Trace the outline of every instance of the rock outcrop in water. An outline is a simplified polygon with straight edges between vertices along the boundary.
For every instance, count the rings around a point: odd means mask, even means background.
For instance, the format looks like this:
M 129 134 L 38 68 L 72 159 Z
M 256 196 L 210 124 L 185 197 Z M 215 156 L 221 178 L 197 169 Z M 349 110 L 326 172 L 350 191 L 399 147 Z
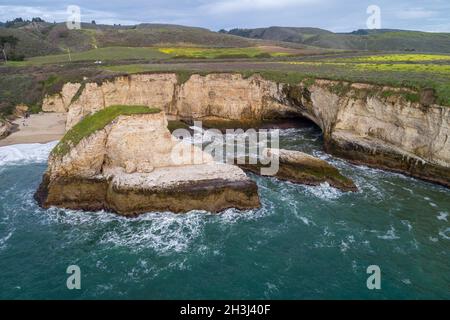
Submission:
M 326 150 L 331 153 L 358 163 L 400 172 L 450 187 L 450 107 L 435 105 L 435 99 L 427 92 L 420 94 L 411 90 L 323 80 L 317 80 L 313 83 L 302 83 L 291 85 L 273 82 L 256 75 L 246 78 L 238 74 L 211 74 L 206 76 L 194 75 L 184 83 L 180 83 L 176 74 L 165 73 L 123 76 L 99 84 L 95 83 L 79 84 L 67 84 L 60 95 L 48 97 L 46 101 L 52 101 L 54 106 L 63 106 L 68 111 L 67 128 L 70 128 L 85 116 L 113 104 L 140 104 L 153 105 L 164 110 L 169 114 L 192 119 L 226 119 L 245 121 L 301 116 L 308 118 L 317 124 L 323 130 Z M 50 111 L 52 106 L 44 102 L 44 109 Z M 408 96 L 417 96 L 421 100 L 407 99 Z
M 120 115 L 103 128 L 83 138 L 75 145 L 71 145 L 69 151 L 57 146 L 50 156 L 48 169 L 35 196 L 40 205 L 45 208 L 54 206 L 72 209 L 95 210 L 107 209 L 123 215 L 135 215 L 151 211 L 160 211 L 185 212 L 198 209 L 213 212 L 218 212 L 228 208 L 248 209 L 259 207 L 259 199 L 256 184 L 248 178 L 239 167 L 214 162 L 211 156 L 193 146 L 181 142 L 172 136 L 167 128 L 167 121 L 163 111 L 153 114 Z
M 357 191 L 357 187 L 352 180 L 342 175 L 337 168 L 334 167 L 325 161 L 299 151 L 295 151 L 279 149 L 266 149 L 265 153 L 268 159 L 274 158 L 273 154 L 277 154 L 276 158 L 279 159 L 279 169 L 274 177 L 283 180 L 295 183 L 317 186 L 323 183 L 327 183 L 332 186 L 345 192 L 352 191 Z M 256 174 L 260 174 L 262 165 L 258 162 L 259 164 L 252 165 L 248 160 L 246 164 L 240 165 L 240 167 Z M 267 163 L 267 159 L 262 162 L 263 163 Z

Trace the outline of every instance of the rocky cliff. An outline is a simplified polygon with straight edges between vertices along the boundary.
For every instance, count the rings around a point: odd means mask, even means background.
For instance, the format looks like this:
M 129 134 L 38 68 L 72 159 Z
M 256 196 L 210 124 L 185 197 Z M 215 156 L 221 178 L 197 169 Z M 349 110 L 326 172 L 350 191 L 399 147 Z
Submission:
M 64 86 L 60 94 L 46 97 L 43 104 L 43 111 L 54 112 L 68 111 L 67 129 L 71 128 L 85 116 L 111 105 L 150 105 L 165 111 L 169 115 L 174 115 L 184 118 L 204 119 L 215 118 L 241 121 L 289 116 L 293 114 L 300 115 L 295 107 L 287 105 L 282 102 L 283 94 L 281 86 L 274 82 L 268 81 L 257 75 L 247 78 L 239 74 L 212 74 L 204 76 L 194 75 L 184 83 L 180 82 L 176 74 L 163 73 L 161 74 L 145 74 L 122 76 L 100 84 L 96 83 L 76 84 L 69 83 Z
M 323 80 L 317 80 L 314 84 L 307 87 L 302 85 L 286 88 L 289 103 L 299 106 L 303 115 L 318 124 L 324 133 L 325 147 L 327 151 L 335 155 L 343 157 L 357 163 L 400 172 L 450 187 L 450 108 L 424 102 L 412 102 L 408 97 L 414 93 L 409 90 L 360 84 L 341 83 Z
M 450 108 L 434 104 L 432 99 L 423 99 L 417 102 L 410 98 L 420 94 L 411 90 L 323 80 L 317 80 L 313 83 L 283 84 L 264 79 L 258 75 L 246 78 L 238 74 L 210 74 L 205 76 L 193 75 L 184 84 L 179 81 L 176 74 L 163 73 L 123 76 L 103 83 L 67 84 L 60 95 L 47 98 L 44 104 L 44 110 L 59 109 L 60 105 L 68 111 L 67 128 L 69 129 L 85 116 L 113 104 L 144 104 L 158 107 L 170 114 L 186 118 L 203 119 L 215 118 L 245 121 L 302 116 L 310 119 L 323 129 L 327 151 L 355 162 L 401 172 L 430 181 L 450 186 Z
M 4 121 L 0 119 L 0 138 L 6 137 L 9 133 L 11 128 L 11 126 L 8 121 Z
M 85 137 L 75 144 L 71 144 L 68 150 L 58 145 L 50 156 L 48 169 L 35 196 L 40 205 L 46 208 L 53 206 L 73 209 L 96 210 L 105 209 L 129 216 L 151 211 L 161 211 L 184 212 L 197 209 L 218 212 L 228 208 L 248 209 L 258 207 L 259 201 L 256 184 L 248 178 L 242 170 L 232 165 L 215 163 L 210 155 L 193 146 L 183 143 L 172 136 L 167 128 L 167 121 L 163 112 L 152 114 L 120 115 L 104 127 Z M 86 118 L 79 125 L 85 127 L 91 125 L 83 123 L 92 119 Z M 70 130 L 66 135 L 75 135 Z

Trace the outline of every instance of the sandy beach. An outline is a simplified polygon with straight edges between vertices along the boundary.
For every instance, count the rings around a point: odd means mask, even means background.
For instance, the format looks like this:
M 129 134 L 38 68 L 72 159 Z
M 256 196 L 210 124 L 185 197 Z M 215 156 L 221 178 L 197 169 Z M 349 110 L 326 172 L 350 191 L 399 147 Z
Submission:
M 20 118 L 12 122 L 18 125 L 17 131 L 13 133 L 4 139 L 0 140 L 0 146 L 5 146 L 17 144 L 42 143 L 45 143 L 61 139 L 65 131 L 66 113 L 40 113 L 31 115 L 28 119 Z

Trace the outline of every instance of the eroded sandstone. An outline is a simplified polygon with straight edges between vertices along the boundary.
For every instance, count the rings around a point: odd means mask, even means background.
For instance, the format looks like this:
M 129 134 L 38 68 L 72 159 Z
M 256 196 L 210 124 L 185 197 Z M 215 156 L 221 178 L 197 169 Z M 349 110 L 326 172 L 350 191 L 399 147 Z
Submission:
M 348 84 L 348 91 L 343 94 L 334 93 L 332 89 L 338 82 L 320 80 L 306 90 L 303 87 L 300 104 L 303 114 L 312 120 L 322 128 L 327 152 L 350 160 L 356 163 L 399 172 L 450 187 L 450 108 L 434 104 L 426 106 L 418 102 L 407 101 L 397 88 L 380 87 L 362 84 Z M 389 95 L 382 94 L 389 91 Z
M 50 155 L 48 169 L 35 196 L 40 205 L 45 208 L 52 206 L 74 209 L 93 210 L 107 209 L 128 216 L 153 211 L 187 212 L 193 210 L 206 210 L 212 212 L 219 212 L 228 208 L 249 209 L 259 207 L 259 199 L 256 184 L 248 178 L 242 170 L 235 166 L 214 162 L 211 156 L 196 147 L 181 142 L 171 135 L 167 127 L 167 122 L 164 112 L 153 114 L 123 115 L 118 117 L 104 128 L 84 138 L 66 153 L 62 154 L 54 152 Z
M 0 138 L 7 137 L 5 136 L 9 135 L 11 128 L 12 127 L 10 123 L 5 120 L 6 121 L 4 121 L 0 119 Z
M 176 74 L 168 73 L 161 74 L 142 74 L 118 77 L 100 84 L 96 83 L 87 83 L 83 85 L 69 83 L 64 86 L 61 94 L 46 97 L 43 104 L 43 110 L 47 111 L 68 110 L 67 130 L 71 128 L 85 116 L 93 113 L 111 105 L 149 105 L 164 110 L 166 114 L 191 119 L 220 119 L 246 121 L 269 119 L 277 117 L 285 117 L 292 114 L 300 115 L 295 107 L 287 105 L 282 102 L 283 96 L 282 87 L 276 83 L 264 79 L 258 75 L 246 78 L 239 74 L 210 74 L 205 76 L 193 75 L 184 83 L 180 82 Z M 80 92 L 74 92 L 77 86 Z
M 78 96 L 68 107 L 67 128 L 70 128 L 85 116 L 115 103 L 130 104 L 148 104 L 163 109 L 169 114 L 191 119 L 212 120 L 222 119 L 244 121 L 303 116 L 315 122 L 323 131 L 326 150 L 333 154 L 350 160 L 354 162 L 396 171 L 450 187 L 450 107 L 436 105 L 434 96 L 427 92 L 416 93 L 412 89 L 384 87 L 365 84 L 339 82 L 326 80 L 317 80 L 312 83 L 300 83 L 296 85 L 289 85 L 266 80 L 258 75 L 246 78 L 238 74 L 210 74 L 205 76 L 193 75 L 184 83 L 180 83 L 175 73 L 122 76 L 102 84 L 89 83 L 79 89 Z M 416 103 L 405 98 L 405 93 L 418 95 L 420 99 Z

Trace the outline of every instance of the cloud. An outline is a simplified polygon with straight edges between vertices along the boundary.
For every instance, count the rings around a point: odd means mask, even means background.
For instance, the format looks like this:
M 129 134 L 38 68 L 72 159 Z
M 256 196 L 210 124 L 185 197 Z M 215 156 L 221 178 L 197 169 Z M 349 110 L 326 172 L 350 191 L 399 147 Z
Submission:
M 215 2 L 211 1 L 209 4 L 202 6 L 206 11 L 212 14 L 223 14 L 240 12 L 251 11 L 262 11 L 269 10 L 280 9 L 308 4 L 316 3 L 319 1 L 309 0 L 243 0 L 230 0 L 228 1 L 223 0 Z
M 66 8 L 54 9 L 50 9 L 46 7 L 19 6 L 13 5 L 0 5 L 0 21 L 5 21 L 13 18 L 14 17 L 21 17 L 25 19 L 30 19 L 34 17 L 40 17 L 49 22 L 56 21 L 60 22 L 68 20 L 69 14 Z M 139 21 L 123 19 L 117 14 L 113 12 L 81 8 L 81 18 L 83 22 L 89 22 L 95 19 L 97 23 L 108 24 L 135 24 L 139 23 Z
M 398 12 L 396 16 L 401 19 L 421 19 L 430 18 L 436 15 L 437 12 L 420 8 L 412 8 L 410 9 Z
M 30 18 L 35 17 L 48 18 L 57 16 L 60 17 L 64 15 L 67 15 L 65 11 L 59 10 L 53 10 L 51 11 L 41 7 L 22 6 L 8 5 L 0 5 L 0 21 L 6 20 L 12 17 L 17 17 Z
M 366 9 L 369 2 L 358 0 L 348 0 L 344 2 L 337 0 L 126 0 L 113 0 L 103 1 L 81 0 L 0 0 L 0 21 L 10 20 L 17 17 L 22 17 L 28 19 L 39 16 L 50 22 L 62 22 L 67 19 L 66 6 L 70 4 L 77 4 L 81 7 L 82 21 L 87 22 L 94 20 L 101 24 L 136 24 L 144 22 L 171 23 L 210 28 L 214 30 L 239 27 L 243 28 L 264 27 L 275 25 L 301 27 L 307 26 L 324 28 L 342 32 L 351 31 L 360 28 L 365 28 L 367 18 Z M 402 29 L 450 31 L 448 27 L 448 17 L 450 13 L 450 2 L 446 0 L 400 0 L 396 1 L 388 0 L 378 0 L 374 3 L 379 5 L 382 10 L 383 26 L 387 28 Z

